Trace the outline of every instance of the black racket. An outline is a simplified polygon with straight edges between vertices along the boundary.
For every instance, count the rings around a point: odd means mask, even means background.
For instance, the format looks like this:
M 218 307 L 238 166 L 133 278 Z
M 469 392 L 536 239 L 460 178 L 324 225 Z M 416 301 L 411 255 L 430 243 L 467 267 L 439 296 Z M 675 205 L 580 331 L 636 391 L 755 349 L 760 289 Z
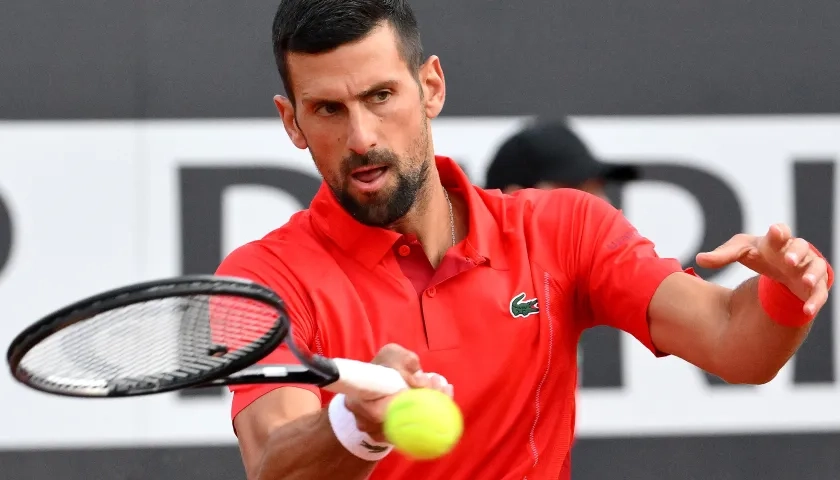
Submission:
M 373 397 L 395 393 L 408 386 L 395 369 L 348 359 L 332 359 L 302 351 L 295 344 L 290 333 L 290 321 L 281 298 L 265 287 L 242 279 L 213 276 L 186 276 L 136 284 L 105 292 L 64 307 L 28 327 L 14 339 L 7 353 L 8 364 L 15 379 L 27 386 L 47 393 L 77 397 L 121 397 L 162 393 L 188 388 L 241 384 L 286 383 L 312 384 L 333 392 Z M 254 365 L 284 342 L 302 364 L 298 365 Z

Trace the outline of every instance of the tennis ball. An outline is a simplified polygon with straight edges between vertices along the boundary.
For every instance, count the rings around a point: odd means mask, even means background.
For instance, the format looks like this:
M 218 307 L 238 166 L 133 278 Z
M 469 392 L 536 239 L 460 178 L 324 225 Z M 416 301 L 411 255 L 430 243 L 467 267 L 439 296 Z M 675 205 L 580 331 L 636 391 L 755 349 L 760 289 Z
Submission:
M 420 388 L 406 390 L 396 395 L 387 407 L 383 427 L 386 438 L 398 451 L 411 458 L 418 460 L 428 460 L 437 458 L 450 452 L 460 439 L 463 432 L 463 416 L 457 404 L 446 394 L 432 389 Z

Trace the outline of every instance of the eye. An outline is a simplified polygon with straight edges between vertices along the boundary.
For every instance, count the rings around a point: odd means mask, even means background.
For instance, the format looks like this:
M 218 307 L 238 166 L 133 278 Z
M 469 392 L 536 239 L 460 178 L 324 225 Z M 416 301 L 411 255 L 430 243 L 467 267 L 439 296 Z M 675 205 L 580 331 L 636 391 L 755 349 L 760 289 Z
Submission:
M 389 99 L 392 94 L 391 92 L 386 90 L 381 91 L 377 92 L 372 95 L 371 100 L 375 103 L 383 103 Z
M 323 116 L 329 116 L 333 115 L 339 111 L 340 105 L 333 103 L 325 103 L 317 106 L 315 110 L 316 115 Z

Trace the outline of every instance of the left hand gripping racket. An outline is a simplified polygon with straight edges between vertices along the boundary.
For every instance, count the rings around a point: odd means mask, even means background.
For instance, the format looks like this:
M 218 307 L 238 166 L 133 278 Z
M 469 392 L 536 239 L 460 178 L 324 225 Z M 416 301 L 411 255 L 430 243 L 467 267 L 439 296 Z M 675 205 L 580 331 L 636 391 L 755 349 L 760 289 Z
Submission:
M 52 394 L 86 398 L 119 397 L 154 394 L 208 386 L 275 383 L 316 385 L 328 391 L 375 399 L 408 388 L 400 373 L 390 368 L 349 359 L 329 358 L 304 352 L 295 345 L 290 332 L 291 325 L 282 299 L 269 289 L 249 281 L 227 277 L 194 275 L 134 284 L 86 298 L 54 312 L 22 331 L 12 342 L 6 356 L 14 379 L 29 387 Z M 301 364 L 275 365 L 256 364 L 284 342 Z

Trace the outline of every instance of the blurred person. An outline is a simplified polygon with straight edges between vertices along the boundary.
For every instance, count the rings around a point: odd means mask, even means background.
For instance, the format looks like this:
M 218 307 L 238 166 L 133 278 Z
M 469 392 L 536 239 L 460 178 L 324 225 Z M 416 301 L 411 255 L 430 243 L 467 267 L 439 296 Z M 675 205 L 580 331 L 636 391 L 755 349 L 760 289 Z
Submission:
M 609 201 L 605 191 L 606 184 L 612 182 L 625 182 L 638 179 L 639 172 L 636 166 L 604 163 L 595 158 L 586 144 L 569 126 L 565 120 L 542 120 L 528 125 L 504 141 L 497 150 L 489 166 L 486 177 L 485 189 L 499 189 L 506 193 L 511 193 L 524 188 L 552 189 L 557 188 L 573 188 L 592 194 Z
M 826 301 L 833 273 L 820 254 L 783 224 L 772 225 L 765 235 L 737 235 L 716 250 L 698 255 L 698 263 L 712 269 L 739 261 L 759 274 L 732 290 L 685 273 L 676 260 L 657 257 L 653 247 L 615 208 L 596 196 L 573 189 L 521 190 L 508 195 L 474 186 L 451 158 L 435 154 L 430 124 L 442 111 L 447 89 L 439 57 L 424 55 L 415 15 L 404 0 L 282 0 L 272 28 L 275 58 L 286 95 L 274 99 L 285 130 L 295 146 L 309 151 L 324 181 L 310 206 L 264 237 L 236 248 L 218 267 L 218 275 L 241 277 L 268 286 L 284 299 L 292 324 L 292 337 L 300 349 L 328 356 L 370 361 L 399 370 L 410 388 L 434 388 L 454 397 L 464 413 L 465 427 L 461 441 L 449 455 L 433 461 L 415 462 L 393 451 L 382 434 L 383 411 L 392 397 L 358 398 L 332 394 L 310 385 L 234 385 L 231 416 L 248 479 L 471 479 L 570 479 L 575 410 L 576 345 L 582 331 L 602 323 L 629 332 L 656 356 L 675 355 L 732 383 L 764 383 L 772 379 L 803 342 L 813 318 Z M 261 361 L 267 363 L 295 362 L 285 344 Z

